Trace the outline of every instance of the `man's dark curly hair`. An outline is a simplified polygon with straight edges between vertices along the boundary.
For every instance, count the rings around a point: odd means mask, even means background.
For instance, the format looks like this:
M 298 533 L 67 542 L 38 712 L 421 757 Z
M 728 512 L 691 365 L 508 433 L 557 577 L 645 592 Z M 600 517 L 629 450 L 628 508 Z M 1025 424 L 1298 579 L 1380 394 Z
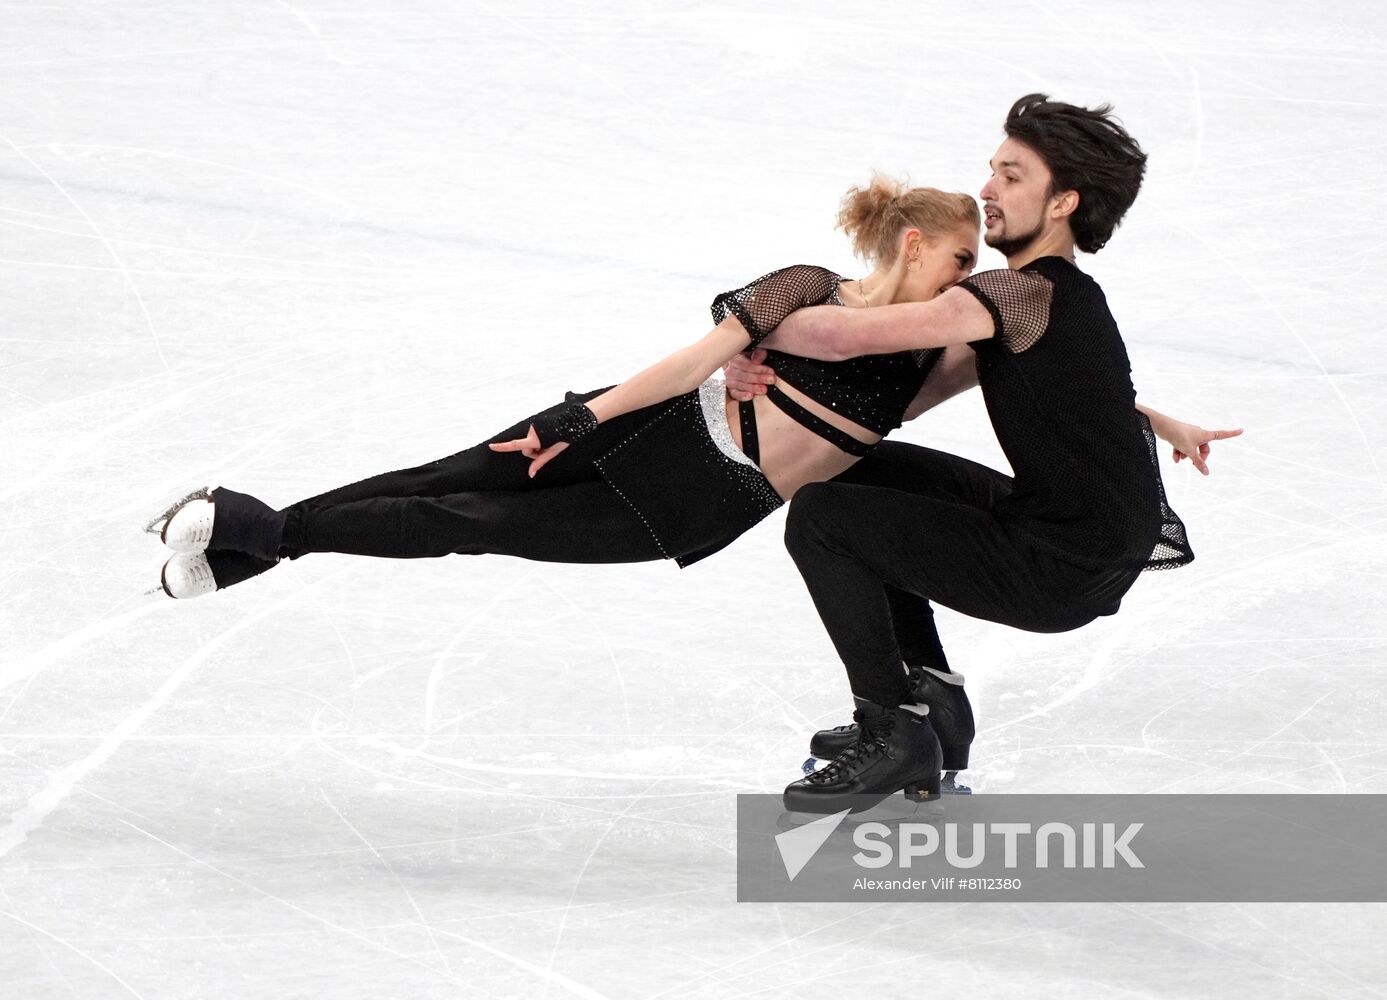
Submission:
M 1033 149 L 1046 164 L 1052 175 L 1051 194 L 1074 189 L 1080 196 L 1079 206 L 1069 219 L 1077 247 L 1094 254 L 1104 246 L 1140 191 L 1147 157 L 1138 144 L 1113 115 L 1109 103 L 1090 109 L 1050 100 L 1048 95 L 1036 93 L 1021 97 L 1010 109 L 1004 128 L 1006 135 Z

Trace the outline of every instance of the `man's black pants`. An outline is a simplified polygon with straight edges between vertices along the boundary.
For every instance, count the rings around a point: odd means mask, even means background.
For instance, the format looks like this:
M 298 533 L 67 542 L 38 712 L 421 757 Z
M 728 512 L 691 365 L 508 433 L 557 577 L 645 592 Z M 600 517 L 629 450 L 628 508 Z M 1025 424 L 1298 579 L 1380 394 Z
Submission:
M 882 705 L 897 705 L 909 699 L 903 661 L 947 668 L 929 602 L 933 601 L 967 615 L 1034 632 L 1064 632 L 1116 611 L 1121 597 L 1137 577 L 1139 570 L 1093 570 L 1065 561 L 992 512 L 994 504 L 1013 490 L 1010 477 L 958 456 L 906 444 L 883 442 L 873 454 L 831 482 L 806 485 L 795 495 L 786 521 L 786 544 L 807 585 L 818 612 L 846 668 L 854 696 Z

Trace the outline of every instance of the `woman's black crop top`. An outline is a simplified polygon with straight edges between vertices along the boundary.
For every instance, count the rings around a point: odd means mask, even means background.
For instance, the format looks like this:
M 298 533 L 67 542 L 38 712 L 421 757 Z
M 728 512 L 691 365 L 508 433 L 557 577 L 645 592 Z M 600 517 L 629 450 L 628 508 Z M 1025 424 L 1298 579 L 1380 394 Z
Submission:
M 780 377 L 812 399 L 866 429 L 883 436 L 901 425 L 903 414 L 942 354 L 942 348 L 863 356 L 840 361 L 822 361 L 770 350 L 766 362 Z M 790 313 L 802 307 L 827 304 L 843 305 L 838 292 L 842 277 L 820 266 L 794 265 L 766 275 L 737 290 L 717 295 L 710 310 L 716 323 L 735 315 L 751 336 L 751 347 L 756 347 Z M 798 422 L 848 453 L 864 455 L 872 448 L 823 421 L 771 386 L 767 397 Z M 742 403 L 744 434 L 751 403 Z

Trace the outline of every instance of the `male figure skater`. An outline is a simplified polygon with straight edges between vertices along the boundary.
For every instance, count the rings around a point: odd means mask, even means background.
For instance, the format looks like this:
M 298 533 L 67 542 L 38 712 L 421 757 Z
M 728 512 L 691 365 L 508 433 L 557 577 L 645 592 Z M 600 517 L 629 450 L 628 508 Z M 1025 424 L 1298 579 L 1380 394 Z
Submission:
M 1142 569 L 1181 566 L 1193 558 L 1182 523 L 1165 503 L 1152 428 L 1202 468 L 1210 440 L 1239 433 L 1182 426 L 1136 404 L 1126 351 L 1101 289 L 1073 263 L 1075 248 L 1094 254 L 1106 244 L 1140 188 L 1147 157 L 1106 106 L 1090 110 L 1032 94 L 1013 105 L 983 190 L 985 241 L 1007 257 L 1008 269 L 977 273 L 933 301 L 865 310 L 812 307 L 790 315 L 764 344 L 778 351 L 826 359 L 936 347 L 948 348 L 937 378 L 941 398 L 977 383 L 1014 478 L 943 452 L 914 448 L 797 492 L 787 519 L 786 542 L 847 671 L 857 707 L 854 726 L 818 734 L 843 748 L 828 766 L 786 788 L 785 806 L 796 811 L 832 812 L 904 789 L 909 796 L 938 792 L 943 743 L 966 758 L 973 723 L 960 687 L 951 684 L 927 603 L 909 618 L 918 654 L 936 650 L 940 666 L 907 674 L 895 628 L 914 596 L 981 618 L 1040 633 L 1071 630 L 1114 611 Z

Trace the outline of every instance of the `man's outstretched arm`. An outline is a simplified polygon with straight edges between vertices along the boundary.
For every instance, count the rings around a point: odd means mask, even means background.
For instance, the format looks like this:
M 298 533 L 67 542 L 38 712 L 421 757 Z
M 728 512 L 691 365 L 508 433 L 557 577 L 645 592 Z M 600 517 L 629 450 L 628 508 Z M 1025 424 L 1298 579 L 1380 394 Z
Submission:
M 1195 424 L 1177 420 L 1138 402 L 1135 407 L 1147 416 L 1156 435 L 1172 446 L 1175 463 L 1187 457 L 1200 473 L 1206 476 L 1211 474 L 1207 464 L 1211 442 L 1240 436 L 1243 432 L 1242 428 L 1216 430 L 1209 430 Z
M 993 317 L 975 296 L 959 288 L 953 288 L 933 300 L 859 309 L 846 309 L 840 306 L 817 306 L 800 309 L 786 317 L 762 343 L 766 347 L 804 357 L 834 361 L 870 354 L 883 354 L 968 343 L 992 338 L 996 332 Z

